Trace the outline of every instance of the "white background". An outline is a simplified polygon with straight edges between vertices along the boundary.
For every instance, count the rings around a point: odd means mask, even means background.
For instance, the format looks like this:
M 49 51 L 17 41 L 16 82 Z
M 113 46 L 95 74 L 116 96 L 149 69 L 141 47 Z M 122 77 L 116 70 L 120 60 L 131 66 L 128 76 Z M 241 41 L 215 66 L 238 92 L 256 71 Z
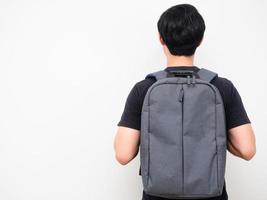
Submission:
M 0 200 L 102 200 L 106 199 L 119 200 L 134 200 L 141 199 L 141 179 L 138 175 L 139 157 L 124 168 L 115 162 L 113 148 L 113 139 L 128 93 L 135 83 L 143 79 L 147 73 L 165 68 L 166 64 L 164 55 L 158 39 L 156 24 L 161 13 L 169 7 L 185 1 L 115 1 L 82 1 L 50 0 L 43 1 L 17 0 L 0 0 Z M 217 71 L 220 76 L 230 78 L 239 91 L 254 127 L 257 140 L 257 154 L 252 161 L 247 162 L 229 155 L 227 166 L 227 189 L 231 200 L 265 200 L 267 196 L 267 155 L 267 135 L 266 131 L 267 115 L 266 103 L 267 73 L 266 49 L 267 45 L 267 2 L 262 0 L 248 1 L 241 0 L 229 1 L 208 0 L 204 1 L 186 1 L 196 6 L 205 19 L 207 27 L 204 40 L 197 52 L 195 65 Z

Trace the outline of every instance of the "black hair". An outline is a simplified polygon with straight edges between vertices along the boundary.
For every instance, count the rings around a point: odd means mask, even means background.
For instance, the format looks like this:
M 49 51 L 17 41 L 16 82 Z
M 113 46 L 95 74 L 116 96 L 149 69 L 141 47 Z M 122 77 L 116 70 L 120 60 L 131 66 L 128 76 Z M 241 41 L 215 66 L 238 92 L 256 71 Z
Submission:
M 205 23 L 202 17 L 198 11 L 195 7 L 189 4 L 181 4 L 169 8 L 161 15 L 158 21 L 157 25 L 159 33 L 169 50 L 172 55 L 181 55 L 190 56 L 194 54 L 196 49 L 199 45 L 203 37 L 205 30 Z

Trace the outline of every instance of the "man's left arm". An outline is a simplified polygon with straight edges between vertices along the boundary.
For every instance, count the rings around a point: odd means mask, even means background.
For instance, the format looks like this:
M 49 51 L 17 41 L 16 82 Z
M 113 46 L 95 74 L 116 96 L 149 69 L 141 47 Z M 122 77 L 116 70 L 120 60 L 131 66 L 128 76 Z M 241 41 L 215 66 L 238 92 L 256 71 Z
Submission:
M 139 147 L 140 135 L 140 131 L 135 129 L 121 126 L 119 126 L 114 141 L 114 146 L 116 158 L 119 163 L 123 165 L 124 165 L 128 164 L 131 160 L 135 158 L 138 153 Z
M 140 97 L 140 94 L 137 88 L 137 83 L 132 89 L 129 94 L 127 98 L 123 112 L 119 124 L 118 122 L 118 127 L 116 135 L 114 139 L 114 144 L 115 156 L 117 160 L 120 164 L 124 165 L 128 164 L 131 160 L 135 158 L 138 153 L 140 140 L 140 132 L 142 101 L 142 97 Z

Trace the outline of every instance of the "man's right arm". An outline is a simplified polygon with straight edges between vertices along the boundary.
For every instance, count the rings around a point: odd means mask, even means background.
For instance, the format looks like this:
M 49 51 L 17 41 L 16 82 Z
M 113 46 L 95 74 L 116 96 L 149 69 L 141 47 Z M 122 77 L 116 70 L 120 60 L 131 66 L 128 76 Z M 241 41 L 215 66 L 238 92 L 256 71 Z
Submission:
M 244 106 L 240 95 L 236 88 L 232 82 L 228 80 L 225 82 L 227 86 L 224 91 L 228 91 L 225 100 L 226 104 L 225 109 L 226 107 L 226 116 L 227 128 L 228 132 L 227 139 L 228 139 L 227 148 L 232 154 L 245 160 L 251 160 L 254 155 L 255 155 L 256 151 L 256 144 L 254 132 Z
M 229 130 L 228 133 L 228 142 L 227 147 L 230 152 L 236 156 L 237 156 L 248 161 L 252 159 L 256 152 L 256 144 L 255 137 L 251 124 L 249 123 L 250 124 L 246 124 L 238 126 Z

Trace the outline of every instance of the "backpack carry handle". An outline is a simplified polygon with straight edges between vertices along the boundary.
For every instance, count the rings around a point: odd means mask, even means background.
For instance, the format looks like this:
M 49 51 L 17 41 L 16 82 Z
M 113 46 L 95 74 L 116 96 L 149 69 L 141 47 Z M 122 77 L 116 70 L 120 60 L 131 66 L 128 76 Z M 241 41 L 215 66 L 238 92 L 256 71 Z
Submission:
M 181 76 L 188 77 L 188 76 L 198 78 L 205 81 L 210 82 L 217 76 L 217 73 L 214 72 L 206 69 L 204 68 L 202 68 L 197 72 L 190 70 L 183 70 L 179 69 L 175 70 L 176 69 L 167 71 L 163 70 L 162 70 L 152 73 L 148 74 L 145 78 L 145 79 L 149 78 L 153 78 L 157 80 L 158 80 L 169 77 Z
M 169 72 L 167 76 L 167 77 L 171 77 L 175 76 L 174 77 L 178 76 L 179 78 L 179 76 L 186 77 L 190 76 L 191 77 L 196 76 L 194 77 L 199 77 L 197 73 L 193 71 L 189 70 L 170 70 L 167 72 Z

